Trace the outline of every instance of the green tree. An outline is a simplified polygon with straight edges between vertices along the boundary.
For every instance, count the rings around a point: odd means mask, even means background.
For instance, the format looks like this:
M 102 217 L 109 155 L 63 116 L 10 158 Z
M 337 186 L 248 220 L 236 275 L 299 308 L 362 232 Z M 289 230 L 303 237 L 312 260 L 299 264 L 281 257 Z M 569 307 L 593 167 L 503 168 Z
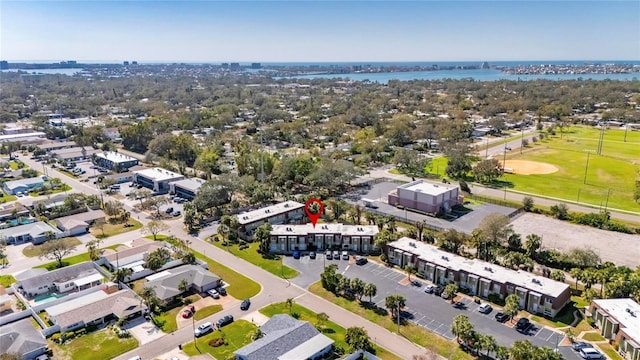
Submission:
M 292 298 L 287 298 L 285 302 L 286 307 L 287 307 L 290 314 L 292 313 L 292 308 L 295 302 L 296 301 Z
M 532 360 L 534 351 L 534 346 L 527 340 L 522 340 L 514 342 L 509 352 L 511 360 Z
M 458 291 L 458 286 L 455 284 L 449 284 L 445 286 L 443 290 L 443 293 L 447 299 L 450 299 L 452 303 L 453 302 L 456 294 Z
M 526 254 L 530 258 L 534 259 L 537 257 L 537 253 L 540 248 L 542 245 L 542 237 L 536 234 L 530 234 L 526 236 L 525 246 Z
M 184 293 L 187 289 L 189 285 L 189 283 L 187 279 L 183 278 L 184 279 L 181 279 L 178 285 L 178 290 L 182 293 Z
M 143 233 L 147 233 L 152 235 L 154 241 L 157 241 L 157 237 L 161 232 L 169 229 L 169 226 L 164 223 L 163 221 L 159 220 L 152 220 L 154 221 L 150 221 L 147 225 L 142 228 Z
M 493 158 L 479 161 L 472 169 L 474 176 L 476 180 L 482 183 L 490 183 L 502 176 L 503 172 L 503 167 L 497 159 Z
M 370 341 L 367 333 L 365 329 L 361 327 L 350 327 L 346 329 L 345 340 L 352 353 L 358 350 L 369 350 L 371 347 Z
M 256 229 L 255 236 L 255 240 L 259 242 L 259 252 L 264 256 L 270 253 L 271 232 L 272 228 L 270 223 L 266 223 L 261 225 Z
M 376 296 L 377 292 L 377 288 L 375 284 L 371 283 L 367 283 L 364 287 L 363 291 L 363 295 L 369 297 L 369 301 L 370 303 L 372 302 L 372 298 Z
M 550 208 L 551 215 L 556 218 L 561 220 L 565 220 L 569 219 L 569 209 L 567 205 L 563 203 L 560 203 L 556 205 L 552 205 Z
M 60 268 L 64 266 L 62 260 L 66 256 L 70 255 L 76 248 L 71 239 L 63 238 L 64 239 L 50 240 L 46 241 L 44 244 L 40 245 L 39 252 L 39 257 L 57 261 L 57 267 Z
M 171 253 L 165 248 L 159 248 L 149 254 L 145 260 L 145 267 L 153 271 L 157 270 L 166 264 L 171 258 Z
M 522 203 L 524 211 L 529 212 L 530 212 L 533 210 L 534 206 L 534 199 L 532 198 L 533 197 L 525 196 L 522 201 Z
M 507 347 L 499 345 L 496 350 L 496 359 L 499 360 L 509 360 L 510 354 L 509 355 L 509 350 Z
M 316 324 L 320 329 L 324 329 L 324 325 L 325 325 L 329 318 L 329 317 L 326 313 L 322 312 L 316 314 Z
M 357 278 L 353 278 L 350 280 L 350 284 L 349 286 L 352 291 L 359 301 L 361 301 L 364 291 L 365 283 L 360 279 L 356 277 Z
M 465 342 L 469 339 L 474 330 L 474 327 L 467 316 L 462 314 L 457 314 L 454 318 L 452 322 L 451 329 L 451 333 L 456 336 L 457 343 Z
M 499 245 L 504 243 L 507 239 L 509 235 L 513 232 L 511 227 L 509 224 L 509 220 L 508 216 L 498 213 L 494 213 L 485 217 L 479 224 L 478 228 L 490 242 L 491 244 L 495 245 Z
M 390 310 L 392 317 L 396 319 L 400 316 L 400 312 L 406 305 L 406 299 L 401 295 L 388 295 L 385 299 L 385 307 Z
M 550 278 L 556 281 L 563 282 L 565 281 L 566 276 L 563 270 L 556 269 L 552 271 L 550 275 Z
M 515 294 L 511 294 L 506 297 L 505 301 L 505 305 L 503 308 L 504 313 L 511 319 L 512 319 L 517 315 L 520 308 L 520 298 Z
M 150 311 L 155 312 L 155 310 L 160 301 L 157 296 L 155 289 L 151 287 L 146 286 L 138 293 L 141 298 L 145 303 L 149 309 Z
M 408 277 L 408 281 L 411 281 L 411 275 L 413 275 L 417 273 L 417 270 L 415 266 L 411 265 L 406 265 L 404 268 L 404 269 L 406 272 Z
M 120 282 L 125 282 L 125 281 L 129 276 L 133 274 L 133 270 L 130 268 L 121 267 L 123 268 L 118 268 L 113 275 L 112 279 L 119 285 Z

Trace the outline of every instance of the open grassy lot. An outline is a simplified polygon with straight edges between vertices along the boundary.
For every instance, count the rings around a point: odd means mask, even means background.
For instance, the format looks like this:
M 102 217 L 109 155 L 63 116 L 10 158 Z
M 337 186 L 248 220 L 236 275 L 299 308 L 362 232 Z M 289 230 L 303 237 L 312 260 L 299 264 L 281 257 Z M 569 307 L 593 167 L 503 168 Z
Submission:
M 88 252 L 80 254 L 62 259 L 63 267 L 72 265 L 87 261 L 90 261 L 90 257 Z M 39 265 L 33 268 L 45 268 L 49 270 L 53 270 L 57 268 L 58 263 L 57 261 L 53 261 L 48 263 Z M 123 244 L 115 244 L 110 246 L 102 248 L 100 249 L 112 249 L 114 250 Z
M 17 200 L 17 196 L 13 195 L 9 195 L 5 192 L 4 191 L 0 191 L 2 195 L 0 198 L 0 203 L 3 203 Z
M 348 352 L 348 347 L 345 341 L 346 329 L 330 320 L 328 320 L 320 326 L 324 335 L 335 341 L 335 345 L 340 347 Z M 299 320 L 307 321 L 317 327 L 319 322 L 318 321 L 316 313 L 298 304 L 294 303 L 291 309 L 291 314 L 297 314 Z M 284 302 L 280 302 L 269 305 L 259 310 L 263 314 L 269 317 L 271 317 L 277 314 L 289 314 L 289 309 Z M 400 358 L 380 347 L 374 345 L 375 355 L 383 359 L 395 360 Z
M 589 332 L 591 333 L 585 333 L 582 337 L 584 340 L 593 342 L 598 341 L 603 341 L 605 340 L 603 336 L 598 333 L 594 332 Z
M 114 223 L 106 222 L 101 230 L 100 225 L 93 225 L 90 229 L 91 234 L 98 238 L 104 238 L 120 234 L 126 232 L 137 230 L 142 228 L 142 224 L 134 219 L 129 219 L 127 223 L 122 222 L 120 223 Z
M 125 339 L 119 339 L 115 333 L 109 329 L 98 331 L 77 338 L 64 345 L 60 345 L 56 344 L 52 341 L 48 341 L 50 347 L 54 353 L 54 358 L 58 359 L 87 360 L 103 360 L 112 359 L 121 354 L 125 353 L 138 347 L 138 340 L 133 337 Z
M 402 326 L 400 331 L 401 335 L 416 344 L 433 350 L 445 358 L 455 360 L 470 360 L 474 358 L 471 355 L 464 352 L 454 341 L 450 341 L 414 324 L 409 323 Z M 324 298 L 325 299 L 385 328 L 391 332 L 397 332 L 397 326 L 390 315 L 381 315 L 360 305 L 357 301 L 351 301 L 342 297 L 338 297 L 323 288 L 320 282 L 316 282 L 309 287 L 309 291 Z
M 245 276 L 205 256 L 201 253 L 194 251 L 195 257 L 208 263 L 208 270 L 222 278 L 224 282 L 228 283 L 230 285 L 225 288 L 230 295 L 238 299 L 243 299 L 252 297 L 259 293 L 261 288 L 259 284 Z M 169 238 L 165 235 L 156 236 L 158 241 L 166 241 L 171 242 Z M 146 236 L 146 238 L 153 239 L 153 236 Z
M 16 282 L 16 279 L 11 275 L 0 275 L 0 286 L 2 286 L 6 288 L 12 286 L 10 285 Z
M 177 330 L 177 322 L 176 318 L 178 314 L 184 307 L 175 307 L 175 308 L 165 311 L 160 314 L 153 316 L 154 322 L 163 332 L 167 333 L 171 333 Z
M 214 304 L 216 305 L 207 306 L 203 308 L 197 310 L 194 316 L 195 320 L 201 320 L 207 317 L 223 310 L 222 306 L 218 304 Z
M 640 206 L 633 201 L 633 192 L 640 168 L 640 132 L 630 130 L 627 134 L 627 141 L 624 143 L 624 130 L 606 130 L 602 146 L 602 156 L 596 154 L 600 133 L 599 129 L 587 127 L 572 127 L 565 130 L 561 139 L 559 133 L 530 146 L 523 154 L 515 153 L 507 155 L 507 160 L 528 160 L 546 163 L 556 166 L 558 171 L 550 174 L 530 175 L 506 174 L 505 179 L 513 185 L 513 189 L 600 206 L 635 211 L 640 211 Z M 588 157 L 587 151 L 592 152 Z M 587 170 L 587 156 L 589 161 Z M 587 174 L 585 183 L 585 169 Z
M 39 253 L 41 245 L 36 245 L 30 244 L 24 248 L 22 252 L 24 256 L 29 257 L 34 257 L 39 256 Z M 81 241 L 74 237 L 71 237 L 66 239 L 70 242 L 74 244 L 72 245 L 78 246 L 82 244 Z
M 217 359 L 227 359 L 231 357 L 234 351 L 252 342 L 252 336 L 257 328 L 254 324 L 244 320 L 237 320 L 231 324 L 197 339 L 197 347 L 195 342 L 189 342 L 183 346 L 183 351 L 190 356 L 194 356 L 205 353 L 208 353 Z M 216 347 L 209 346 L 210 340 L 224 338 L 224 345 Z
M 274 259 L 264 258 L 258 251 L 259 242 L 250 243 L 248 248 L 240 249 L 239 244 L 228 246 L 223 246 L 221 241 L 214 241 L 213 244 L 221 249 L 228 250 L 236 256 L 241 258 L 275 275 L 288 279 L 296 277 L 299 273 L 295 270 L 282 264 L 282 257 L 272 258 Z

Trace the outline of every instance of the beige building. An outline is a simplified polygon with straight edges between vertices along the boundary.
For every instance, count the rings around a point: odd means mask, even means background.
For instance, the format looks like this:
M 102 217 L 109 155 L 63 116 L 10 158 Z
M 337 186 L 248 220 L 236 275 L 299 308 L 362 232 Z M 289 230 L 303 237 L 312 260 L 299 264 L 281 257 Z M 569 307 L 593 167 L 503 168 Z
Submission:
M 624 359 L 633 360 L 640 360 L 640 304 L 629 298 L 621 299 L 599 299 L 593 300 L 589 308 L 589 312 L 594 321 L 596 326 L 600 329 L 602 336 L 606 339 L 615 341 L 618 346 L 618 351 Z
M 348 225 L 336 223 L 319 223 L 314 227 L 311 223 L 306 224 L 292 225 L 273 225 L 271 235 L 270 252 L 277 253 L 289 254 L 296 250 L 303 251 L 321 251 L 326 249 L 337 250 L 343 250 L 366 253 L 376 250 L 375 245 L 375 237 L 379 231 L 377 226 L 373 225 Z

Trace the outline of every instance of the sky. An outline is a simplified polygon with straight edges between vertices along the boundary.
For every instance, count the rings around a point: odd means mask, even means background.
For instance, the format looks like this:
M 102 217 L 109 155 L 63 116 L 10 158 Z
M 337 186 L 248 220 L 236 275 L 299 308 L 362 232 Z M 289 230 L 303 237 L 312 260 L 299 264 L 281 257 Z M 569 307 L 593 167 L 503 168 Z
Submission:
M 564 60 L 640 60 L 640 1 L 522 1 L 297 1 L 24 1 L 0 1 L 0 59 L 11 61 L 51 61 L 74 60 L 81 62 L 109 61 L 172 62 L 346 62 Z

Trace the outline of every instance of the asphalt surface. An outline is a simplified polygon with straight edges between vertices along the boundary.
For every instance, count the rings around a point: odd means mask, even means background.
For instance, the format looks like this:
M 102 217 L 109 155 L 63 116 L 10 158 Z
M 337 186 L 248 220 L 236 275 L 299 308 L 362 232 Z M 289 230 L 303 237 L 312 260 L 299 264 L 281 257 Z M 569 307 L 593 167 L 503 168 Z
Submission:
M 378 307 L 383 307 L 386 296 L 396 294 L 404 295 L 407 306 L 403 312 L 403 317 L 407 320 L 412 322 L 450 340 L 456 339 L 450 330 L 453 318 L 460 313 L 466 314 L 479 332 L 486 334 L 490 334 L 494 336 L 498 344 L 508 346 L 519 340 L 528 340 L 535 345 L 553 348 L 563 340 L 564 334 L 535 323 L 526 335 L 518 332 L 508 324 L 502 324 L 494 320 L 494 315 L 499 310 L 494 308 L 489 314 L 483 314 L 477 311 L 480 304 L 474 303 L 469 297 L 463 297 L 464 308 L 454 308 L 451 302 L 434 295 L 424 293 L 424 287 L 428 282 L 420 280 L 423 286 L 417 286 L 406 284 L 406 273 L 369 261 L 366 265 L 359 266 L 353 263 L 353 257 L 350 261 L 344 260 L 326 260 L 323 254 L 319 254 L 314 261 L 305 255 L 298 260 L 289 257 L 285 257 L 284 264 L 300 271 L 300 276 L 291 281 L 301 287 L 307 287 L 320 279 L 320 275 L 325 265 L 334 264 L 338 265 L 338 272 L 350 278 L 358 277 L 366 283 L 375 283 L 377 288 L 377 294 L 372 300 Z M 558 346 L 559 351 L 568 359 L 580 359 L 568 346 Z

